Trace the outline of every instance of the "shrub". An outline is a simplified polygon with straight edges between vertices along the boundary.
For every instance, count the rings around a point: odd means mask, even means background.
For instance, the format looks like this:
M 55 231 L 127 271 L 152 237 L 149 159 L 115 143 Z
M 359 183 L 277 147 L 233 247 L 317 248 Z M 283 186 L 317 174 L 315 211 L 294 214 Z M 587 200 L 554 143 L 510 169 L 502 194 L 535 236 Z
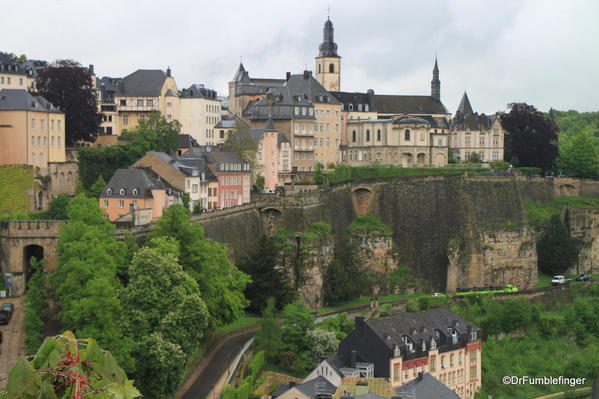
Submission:
M 502 161 L 497 161 L 499 162 L 494 162 L 491 164 L 491 168 L 496 171 L 507 170 L 510 168 L 510 164 L 508 162 Z

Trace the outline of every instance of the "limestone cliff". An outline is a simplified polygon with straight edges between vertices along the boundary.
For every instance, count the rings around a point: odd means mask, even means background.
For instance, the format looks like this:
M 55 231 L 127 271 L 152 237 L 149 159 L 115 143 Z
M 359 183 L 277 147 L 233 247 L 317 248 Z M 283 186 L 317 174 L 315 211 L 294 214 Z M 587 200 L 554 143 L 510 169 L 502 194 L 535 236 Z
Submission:
M 589 209 L 570 209 L 570 223 L 572 236 L 579 240 L 582 247 L 579 256 L 578 264 L 568 270 L 568 273 L 574 274 L 589 273 L 599 273 L 599 209 L 595 208 Z

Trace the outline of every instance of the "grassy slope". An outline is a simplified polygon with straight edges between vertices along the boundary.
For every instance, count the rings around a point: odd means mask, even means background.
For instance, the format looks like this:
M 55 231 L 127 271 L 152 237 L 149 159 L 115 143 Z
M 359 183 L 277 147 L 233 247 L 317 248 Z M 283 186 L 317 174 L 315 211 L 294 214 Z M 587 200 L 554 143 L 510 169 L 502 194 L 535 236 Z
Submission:
M 15 212 L 28 212 L 31 207 L 31 201 L 26 191 L 34 188 L 34 180 L 33 169 L 27 166 L 13 165 L 0 165 L 0 215 Z

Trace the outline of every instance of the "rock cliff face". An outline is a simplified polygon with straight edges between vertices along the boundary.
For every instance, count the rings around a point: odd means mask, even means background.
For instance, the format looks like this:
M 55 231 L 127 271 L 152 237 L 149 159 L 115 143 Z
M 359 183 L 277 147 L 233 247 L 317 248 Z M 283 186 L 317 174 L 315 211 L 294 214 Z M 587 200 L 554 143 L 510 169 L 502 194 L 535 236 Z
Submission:
M 594 208 L 590 209 L 570 209 L 570 221 L 572 236 L 576 238 L 581 242 L 582 246 L 579 256 L 578 264 L 568 270 L 568 273 L 576 274 L 587 273 L 599 273 L 599 209 Z
M 479 287 L 493 285 L 515 284 L 519 289 L 533 288 L 538 280 L 537 271 L 536 232 L 525 226 L 520 229 L 490 231 L 481 233 L 449 246 L 448 251 L 448 263 L 447 292 L 455 292 L 458 287 L 462 288 Z

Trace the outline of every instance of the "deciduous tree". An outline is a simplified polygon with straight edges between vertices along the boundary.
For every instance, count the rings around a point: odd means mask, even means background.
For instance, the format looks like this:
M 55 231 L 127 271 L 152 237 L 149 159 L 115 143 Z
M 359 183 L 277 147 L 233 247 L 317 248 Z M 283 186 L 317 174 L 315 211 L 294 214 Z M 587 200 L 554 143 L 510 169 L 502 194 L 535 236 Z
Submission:
M 144 120 L 140 120 L 137 127 L 132 130 L 126 130 L 121 134 L 121 138 L 129 143 L 127 144 L 135 149 L 137 153 L 143 154 L 148 151 L 156 151 L 163 152 L 170 154 L 178 148 L 178 141 L 181 128 L 181 124 L 176 120 L 172 121 L 168 121 L 158 112 L 152 112 L 148 118 Z
M 92 75 L 76 61 L 70 60 L 58 60 L 47 68 L 39 72 L 35 84 L 35 94 L 43 96 L 48 101 L 65 113 L 65 124 L 66 144 L 71 146 L 80 140 L 87 141 L 93 141 L 97 135 L 101 122 L 101 116 L 98 111 L 95 93 L 93 88 Z
M 563 173 L 583 178 L 595 178 L 599 176 L 599 157 L 592 138 L 587 134 L 581 133 L 576 136 L 567 144 L 560 148 L 560 155 L 557 161 L 558 167 Z
M 508 105 L 509 112 L 500 114 L 501 125 L 506 132 L 505 139 L 505 159 L 510 161 L 518 159 L 518 166 L 529 167 L 539 167 L 545 171 L 553 169 L 556 156 L 558 155 L 557 136 L 558 128 L 554 120 L 537 110 L 534 106 L 523 103 L 513 103 Z

